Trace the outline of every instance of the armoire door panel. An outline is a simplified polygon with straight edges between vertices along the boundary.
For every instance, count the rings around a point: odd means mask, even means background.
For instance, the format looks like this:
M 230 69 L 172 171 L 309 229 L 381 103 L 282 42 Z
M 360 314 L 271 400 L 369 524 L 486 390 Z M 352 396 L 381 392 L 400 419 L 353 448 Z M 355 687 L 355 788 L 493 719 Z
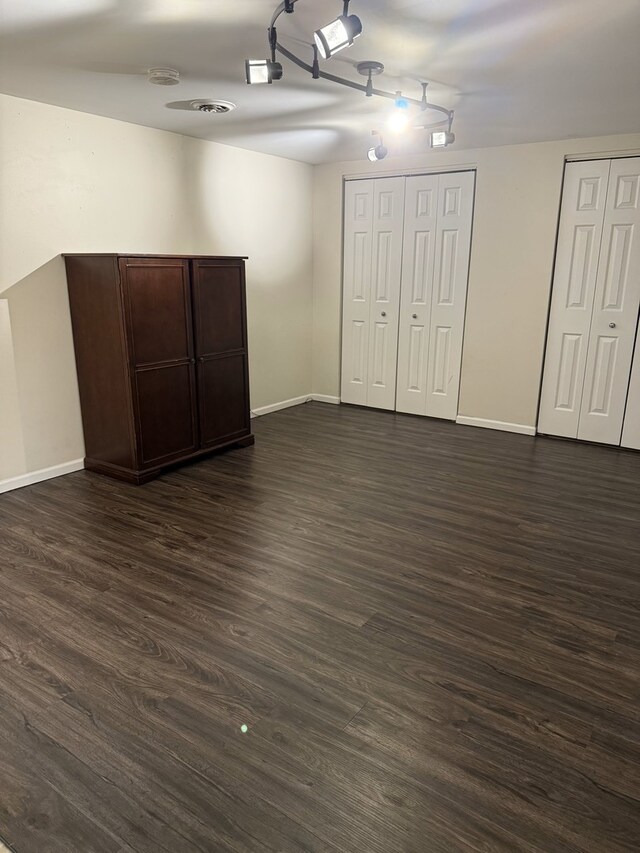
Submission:
M 395 409 L 398 342 L 398 326 L 402 269 L 405 190 L 405 178 L 383 178 L 373 181 L 374 211 L 372 226 L 373 256 L 369 321 L 370 326 L 368 366 L 368 382 L 366 404 L 373 407 L 388 409 Z
M 188 261 L 179 259 L 150 260 L 141 258 L 122 258 L 119 262 L 124 299 L 129 318 L 129 346 L 132 363 L 136 366 L 169 362 L 192 357 L 192 345 L 191 300 Z
M 568 163 L 566 167 L 560 216 L 550 315 L 538 427 L 538 432 L 577 438 L 585 381 L 589 337 L 591 326 L 610 168 L 610 160 Z
M 402 278 L 400 304 L 396 406 L 397 411 L 426 415 L 427 379 L 427 367 L 434 261 L 434 249 L 436 241 L 438 175 L 409 176 L 406 180 Z
M 232 354 L 202 360 L 198 362 L 198 382 L 200 406 L 200 442 L 202 447 L 212 446 L 248 434 L 250 425 L 246 401 L 248 397 L 246 359 L 243 354 Z
M 433 282 L 431 301 L 427 374 L 426 415 L 453 420 L 457 417 L 469 266 L 475 180 L 474 171 L 438 175 L 438 213 L 436 225 Z
M 135 372 L 136 415 L 138 424 L 140 467 L 150 467 L 178 459 L 196 450 L 198 446 L 197 434 L 194 377 L 194 368 L 191 362 L 160 367 L 140 369 Z
M 239 264 L 229 265 L 199 260 L 193 260 L 193 288 L 196 354 L 199 356 L 244 350 L 246 346 L 244 323 L 245 312 L 243 267 Z
M 580 413 L 577 437 L 589 441 L 617 444 L 621 441 L 640 303 L 640 202 L 636 188 L 640 179 L 640 158 L 627 158 L 611 161 L 607 195 L 585 373 L 585 386 Z
M 374 202 L 373 180 L 347 182 L 345 186 L 344 229 L 343 314 L 342 339 L 341 398 L 343 402 L 363 405 L 367 404 L 369 327 L 371 283 L 373 206 Z

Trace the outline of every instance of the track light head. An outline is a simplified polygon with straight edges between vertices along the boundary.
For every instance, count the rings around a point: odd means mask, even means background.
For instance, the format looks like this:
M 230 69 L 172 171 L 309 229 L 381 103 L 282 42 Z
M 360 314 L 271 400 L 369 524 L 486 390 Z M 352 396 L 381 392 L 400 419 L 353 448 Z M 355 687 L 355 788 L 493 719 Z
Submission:
M 374 162 L 380 161 L 386 157 L 388 153 L 388 150 L 381 141 L 379 145 L 372 147 L 368 150 L 367 155 L 369 161 Z
M 362 32 L 362 24 L 359 16 L 343 14 L 327 25 L 314 32 L 314 39 L 319 52 L 323 59 L 327 59 L 344 48 L 352 45 L 354 41 Z
M 280 80 L 283 75 L 283 69 L 281 63 L 269 59 L 255 60 L 250 59 L 245 61 L 246 83 L 251 84 L 266 83 L 270 84 L 275 80 Z
M 430 135 L 430 147 L 436 149 L 444 148 L 451 144 L 455 141 L 455 134 L 450 131 L 433 131 Z

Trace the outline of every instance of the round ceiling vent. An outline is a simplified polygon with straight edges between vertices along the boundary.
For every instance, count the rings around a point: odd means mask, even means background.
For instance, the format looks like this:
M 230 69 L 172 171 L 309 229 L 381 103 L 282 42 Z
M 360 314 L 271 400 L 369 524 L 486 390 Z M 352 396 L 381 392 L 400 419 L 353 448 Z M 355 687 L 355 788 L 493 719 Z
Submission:
M 148 81 L 156 85 L 168 86 L 177 85 L 180 81 L 180 75 L 178 71 L 174 69 L 164 68 L 152 68 L 148 70 Z
M 225 114 L 230 112 L 236 109 L 236 104 L 228 101 L 218 100 L 197 100 L 190 103 L 193 109 L 204 113 Z

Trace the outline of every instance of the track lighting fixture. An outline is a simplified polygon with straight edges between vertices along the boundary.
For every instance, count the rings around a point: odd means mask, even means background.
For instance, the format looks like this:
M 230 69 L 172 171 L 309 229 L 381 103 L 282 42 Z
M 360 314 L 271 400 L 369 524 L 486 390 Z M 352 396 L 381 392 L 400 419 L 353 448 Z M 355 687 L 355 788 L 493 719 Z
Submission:
M 356 67 L 358 73 L 367 78 L 364 84 L 322 70 L 318 59 L 328 59 L 340 50 L 351 45 L 362 32 L 362 24 L 359 17 L 349 14 L 349 0 L 343 0 L 343 14 L 314 33 L 311 62 L 307 62 L 282 45 L 277 39 L 276 22 L 283 13 L 293 14 L 297 0 L 282 0 L 274 11 L 267 31 L 271 58 L 259 60 L 245 60 L 247 83 L 271 83 L 283 78 L 283 67 L 275 57 L 279 54 L 310 74 L 313 79 L 323 79 L 362 92 L 368 97 L 374 96 L 394 100 L 395 108 L 390 124 L 395 131 L 403 130 L 411 124 L 409 112 L 410 107 L 418 107 L 421 111 L 432 110 L 444 114 L 448 123 L 448 132 L 435 132 L 430 135 L 430 143 L 433 148 L 445 147 L 455 141 L 451 128 L 453 112 L 426 99 L 427 83 L 421 82 L 422 96 L 420 100 L 402 96 L 400 92 L 393 93 L 373 87 L 373 77 L 383 73 L 384 67 L 381 62 L 371 60 L 358 63 Z M 387 149 L 381 143 L 368 151 L 369 160 L 378 160 L 387 155 Z M 435 126 L 431 124 L 421 125 L 422 129 L 430 129 Z M 385 151 L 381 156 L 375 156 L 376 151 Z
M 280 80 L 283 75 L 283 69 L 281 63 L 271 60 L 264 59 L 260 60 L 246 60 L 245 64 L 246 80 L 247 84 L 271 83 L 275 80 Z
M 317 47 L 323 59 L 327 59 L 344 48 L 352 45 L 354 41 L 362 32 L 362 23 L 356 15 L 348 15 L 349 0 L 344 0 L 343 14 L 339 16 L 333 21 L 315 32 L 314 39 Z

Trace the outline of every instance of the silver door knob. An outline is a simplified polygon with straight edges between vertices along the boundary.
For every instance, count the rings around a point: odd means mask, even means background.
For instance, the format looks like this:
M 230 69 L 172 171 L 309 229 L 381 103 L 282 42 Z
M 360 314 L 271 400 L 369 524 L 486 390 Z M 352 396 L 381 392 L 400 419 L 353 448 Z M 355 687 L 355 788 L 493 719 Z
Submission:
M 609 324 L 609 328 L 616 328 L 616 323 L 614 322 L 610 322 Z
M 384 311 L 382 311 L 381 314 L 382 317 L 386 317 L 386 312 Z
M 419 316 L 415 313 L 413 313 L 412 316 L 413 319 L 417 319 L 417 316 Z

